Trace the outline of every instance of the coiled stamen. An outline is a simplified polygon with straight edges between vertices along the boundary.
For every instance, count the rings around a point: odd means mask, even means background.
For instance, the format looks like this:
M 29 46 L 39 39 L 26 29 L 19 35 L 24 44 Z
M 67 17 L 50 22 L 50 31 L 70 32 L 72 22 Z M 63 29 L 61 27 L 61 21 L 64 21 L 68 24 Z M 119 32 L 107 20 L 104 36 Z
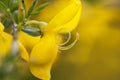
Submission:
M 66 44 L 70 41 L 71 37 L 71 32 L 68 32 L 68 36 L 67 40 L 63 43 L 59 44 L 59 46 L 62 46 Z
M 76 33 L 76 38 L 70 45 L 64 46 L 60 46 L 59 49 L 62 50 L 67 50 L 71 48 L 75 45 L 79 38 L 79 33 Z M 67 42 L 66 40 L 65 44 Z M 64 43 L 63 42 L 63 44 L 64 44 Z

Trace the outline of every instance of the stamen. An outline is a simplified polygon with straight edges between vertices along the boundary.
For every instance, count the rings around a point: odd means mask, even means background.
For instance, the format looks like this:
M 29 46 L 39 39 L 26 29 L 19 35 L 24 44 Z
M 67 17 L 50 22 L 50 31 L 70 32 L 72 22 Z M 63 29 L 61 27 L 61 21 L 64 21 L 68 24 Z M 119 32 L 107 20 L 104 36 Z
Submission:
M 71 37 L 71 32 L 68 32 L 68 39 L 63 43 L 59 44 L 59 46 L 62 46 L 66 44 L 70 41 Z
M 59 49 L 62 50 L 67 50 L 71 48 L 75 45 L 79 38 L 79 33 L 76 33 L 76 38 L 70 45 L 64 46 L 60 46 Z

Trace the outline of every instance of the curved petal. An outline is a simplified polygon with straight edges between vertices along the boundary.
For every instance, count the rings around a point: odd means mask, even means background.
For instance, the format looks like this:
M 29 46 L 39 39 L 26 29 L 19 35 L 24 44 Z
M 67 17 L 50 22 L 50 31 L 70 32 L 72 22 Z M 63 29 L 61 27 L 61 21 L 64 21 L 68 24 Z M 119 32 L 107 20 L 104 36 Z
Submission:
M 56 32 L 60 31 L 61 30 L 66 29 L 64 30 L 68 29 L 67 32 L 70 30 L 67 28 L 71 27 L 75 28 L 77 24 L 76 25 L 76 21 L 78 23 L 80 17 L 81 9 L 81 5 L 80 0 L 72 0 L 74 1 L 60 12 L 51 20 L 46 28 L 46 31 L 50 31 L 51 29 L 55 31 L 56 29 L 57 31 Z M 63 27 L 61 27 L 62 25 L 69 23 L 69 25 L 72 25 L 68 27 L 67 25 Z M 77 15 L 78 18 L 73 18 Z M 75 23 L 71 22 L 72 19 Z
M 27 51 L 23 45 L 19 42 L 18 41 L 18 45 L 20 52 L 21 57 L 26 61 L 29 61 L 29 56 Z
M 57 27 L 55 30 L 55 31 L 59 31 L 59 33 L 68 33 L 66 32 L 74 30 L 77 26 L 79 22 L 81 11 L 81 9 L 79 9 L 76 14 L 73 18 L 72 20 L 71 20 L 67 23 Z
M 37 15 L 33 17 L 34 19 L 42 21 L 48 22 L 56 15 L 67 6 L 72 3 L 73 0 L 47 0 L 49 1 L 49 5 L 42 10 L 41 10 L 40 14 Z
M 8 52 L 9 54 L 9 52 L 11 48 L 12 40 L 12 36 L 11 35 L 4 32 L 4 26 L 0 21 L 0 58 L 4 57 Z
M 10 52 L 12 41 L 12 36 L 4 32 L 3 31 L 1 35 L 0 33 L 0 56 L 4 56 L 8 53 Z
M 54 33 L 48 33 L 50 34 L 45 34 L 43 37 L 39 42 L 33 49 L 30 56 L 30 69 L 33 75 L 41 79 L 46 80 L 50 80 L 50 70 L 53 63 L 56 58 L 58 50 L 58 47 L 56 43 L 56 38 Z
M 46 31 L 50 31 L 52 28 L 52 30 L 54 29 L 60 31 L 60 33 L 67 33 L 68 31 L 72 31 L 77 25 L 80 17 L 81 9 L 81 4 L 80 0 L 50 0 L 50 4 L 45 8 L 42 10 L 41 10 L 40 14 L 37 15 L 32 18 L 38 20 L 39 20 L 47 22 L 49 22 L 49 26 L 48 24 Z M 27 4 L 27 8 L 29 8 L 31 3 L 33 0 L 25 0 L 26 4 Z M 75 18 L 76 14 L 78 18 Z M 73 22 L 71 21 L 72 19 L 73 21 Z M 40 5 L 40 0 L 39 3 Z M 70 25 L 65 25 L 68 24 Z M 68 26 L 71 25 L 73 26 Z M 78 13 L 79 11 L 79 15 Z M 73 23 L 74 22 L 76 23 Z
M 31 65 L 30 68 L 31 73 L 38 78 L 44 80 L 50 80 L 51 76 L 50 73 L 52 65 L 52 62 L 51 64 L 43 65 L 38 65 L 40 66 L 36 65 Z
M 8 55 L 10 50 L 11 50 L 12 38 L 12 36 L 4 33 L 3 31 L 2 34 L 0 32 L 0 66 L 2 66 L 2 62 L 6 55 Z
M 24 32 L 20 31 L 18 34 L 18 40 L 28 51 L 29 52 L 30 52 L 35 44 L 39 42 L 40 38 L 39 36 L 37 37 L 30 36 L 30 35 Z

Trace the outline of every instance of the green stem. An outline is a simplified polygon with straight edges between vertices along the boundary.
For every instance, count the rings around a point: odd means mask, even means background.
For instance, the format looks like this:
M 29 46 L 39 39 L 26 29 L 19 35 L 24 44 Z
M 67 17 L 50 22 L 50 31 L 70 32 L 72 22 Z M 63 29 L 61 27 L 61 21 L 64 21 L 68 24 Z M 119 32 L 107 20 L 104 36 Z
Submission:
M 18 32 L 17 25 L 15 21 L 9 8 L 8 7 L 7 11 L 11 20 L 12 24 L 12 31 L 13 39 L 12 46 L 11 50 L 12 56 L 16 56 L 18 52 L 17 40 L 18 38 Z

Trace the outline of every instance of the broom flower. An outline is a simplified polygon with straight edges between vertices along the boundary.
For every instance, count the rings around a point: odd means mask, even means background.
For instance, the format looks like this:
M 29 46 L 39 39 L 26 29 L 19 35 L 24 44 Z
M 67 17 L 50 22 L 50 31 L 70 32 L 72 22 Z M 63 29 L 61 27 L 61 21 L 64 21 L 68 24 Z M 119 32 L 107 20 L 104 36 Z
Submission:
M 57 0 L 55 1 L 53 0 L 53 3 L 49 4 L 48 6 L 41 10 L 41 12 L 37 15 L 32 17 L 31 19 L 34 19 L 39 21 L 43 21 L 48 23 L 49 24 L 45 26 L 42 32 L 43 34 L 43 35 L 40 39 L 38 43 L 34 46 L 33 47 L 29 56 L 30 70 L 33 75 L 40 79 L 45 80 L 50 80 L 51 76 L 50 75 L 50 71 L 55 60 L 57 56 L 59 49 L 67 49 L 73 45 L 77 40 L 78 38 L 75 40 L 74 43 L 66 47 L 68 47 L 68 48 L 64 48 L 59 46 L 60 43 L 57 43 L 58 39 L 57 40 L 57 36 L 59 36 L 59 34 L 65 34 L 72 31 L 73 30 L 77 27 L 80 17 L 81 11 L 81 4 L 80 0 L 62 0 Z M 25 9 L 29 9 L 30 5 L 30 3 L 31 5 L 33 0 L 25 0 L 26 7 L 28 7 Z M 39 0 L 37 5 L 41 3 L 40 2 Z M 78 37 L 78 35 L 76 36 Z M 54 8 L 56 9 L 53 9 Z

